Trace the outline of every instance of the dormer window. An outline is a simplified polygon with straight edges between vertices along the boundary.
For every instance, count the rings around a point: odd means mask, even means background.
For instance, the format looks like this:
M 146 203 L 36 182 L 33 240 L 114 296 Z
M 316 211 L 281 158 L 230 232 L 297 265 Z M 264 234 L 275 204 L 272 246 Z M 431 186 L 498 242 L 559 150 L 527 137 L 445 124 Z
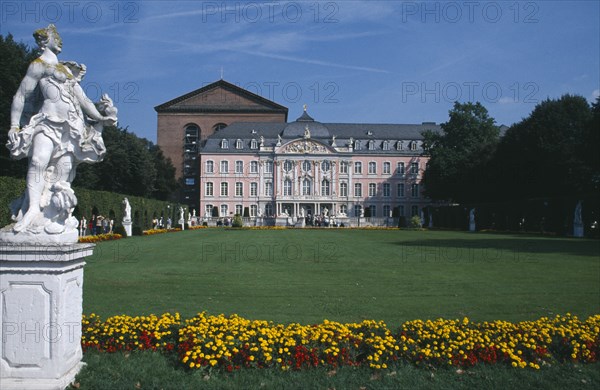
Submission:
M 258 149 L 258 144 L 256 139 L 252 139 L 250 144 L 250 148 L 253 149 Z
M 236 142 L 236 149 L 243 149 L 243 144 L 241 139 L 237 139 Z
M 360 140 L 356 140 L 354 145 L 354 149 L 356 150 L 360 150 L 361 148 L 361 144 Z
M 403 141 L 398 141 L 396 146 L 397 150 L 403 150 Z
M 412 151 L 416 151 L 417 149 L 417 143 L 416 141 L 412 141 L 410 145 L 410 150 Z
M 387 151 L 388 149 L 389 151 L 389 141 L 385 140 L 383 143 L 383 150 Z
M 221 149 L 228 149 L 229 147 L 229 145 L 228 140 L 224 139 L 222 139 L 221 144 Z
M 375 150 L 375 141 L 371 140 L 368 141 L 368 146 L 369 150 Z

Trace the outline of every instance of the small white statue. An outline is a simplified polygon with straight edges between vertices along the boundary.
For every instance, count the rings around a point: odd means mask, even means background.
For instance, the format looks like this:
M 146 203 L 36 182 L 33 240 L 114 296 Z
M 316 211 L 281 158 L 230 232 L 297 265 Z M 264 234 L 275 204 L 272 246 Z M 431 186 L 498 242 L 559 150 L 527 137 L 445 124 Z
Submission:
M 306 208 L 302 207 L 300 209 L 300 215 L 298 216 L 303 217 L 305 216 L 305 209 Z
M 131 222 L 131 208 L 128 198 L 124 198 L 123 202 L 124 206 L 124 214 L 123 221 L 126 222 Z
M 325 207 L 323 210 L 323 214 L 326 218 L 328 216 L 329 212 L 329 210 Z

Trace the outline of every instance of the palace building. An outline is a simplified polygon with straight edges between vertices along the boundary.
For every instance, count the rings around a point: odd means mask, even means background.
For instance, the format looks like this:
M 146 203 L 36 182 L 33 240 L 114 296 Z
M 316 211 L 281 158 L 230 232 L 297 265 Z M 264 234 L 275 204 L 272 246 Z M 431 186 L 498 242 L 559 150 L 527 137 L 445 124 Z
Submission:
M 295 121 L 286 123 L 287 109 L 222 80 L 157 107 L 159 115 L 158 143 L 178 167 L 188 189 L 185 196 L 196 196 L 188 201 L 189 207 L 196 207 L 202 217 L 227 217 L 239 214 L 269 224 L 295 223 L 303 217 L 319 216 L 337 219 L 350 225 L 358 224 L 363 216 L 374 224 L 388 224 L 391 217 L 408 217 L 422 214 L 422 209 L 430 203 L 423 195 L 421 181 L 428 159 L 423 153 L 421 133 L 426 130 L 439 131 L 440 127 L 434 123 L 410 124 L 321 123 L 310 116 L 307 107 Z M 205 98 L 207 92 L 228 96 L 227 105 L 214 104 L 211 95 Z M 212 122 L 224 123 L 223 127 L 216 127 Z M 238 96 L 236 105 L 232 96 Z

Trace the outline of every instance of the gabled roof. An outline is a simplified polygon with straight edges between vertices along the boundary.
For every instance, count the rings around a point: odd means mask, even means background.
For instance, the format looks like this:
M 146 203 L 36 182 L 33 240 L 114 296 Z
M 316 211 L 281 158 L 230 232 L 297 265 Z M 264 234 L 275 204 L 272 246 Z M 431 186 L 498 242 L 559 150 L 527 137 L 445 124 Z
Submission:
M 222 79 L 198 89 L 154 107 L 155 111 L 160 112 L 243 112 L 280 113 L 284 113 L 287 121 L 288 108 L 226 81 Z M 242 105 L 235 102 L 227 102 L 223 101 L 222 104 L 203 104 L 198 102 L 197 96 L 219 89 L 223 90 L 231 93 L 252 104 Z

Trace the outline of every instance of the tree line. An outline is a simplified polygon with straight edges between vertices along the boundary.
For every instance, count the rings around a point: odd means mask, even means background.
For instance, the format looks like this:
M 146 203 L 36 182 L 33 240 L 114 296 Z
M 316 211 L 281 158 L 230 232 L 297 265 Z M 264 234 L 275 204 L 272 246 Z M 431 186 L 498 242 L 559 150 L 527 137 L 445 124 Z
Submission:
M 525 200 L 539 198 L 579 199 L 598 196 L 600 186 L 600 96 L 591 106 L 584 97 L 567 94 L 557 99 L 547 99 L 538 104 L 529 116 L 514 124 L 502 134 L 494 119 L 480 103 L 455 103 L 449 114 L 449 120 L 441 125 L 442 131 L 438 133 L 429 131 L 424 133 L 424 149 L 430 160 L 423 178 L 427 197 L 443 202 L 466 204 Z
M 86 164 L 79 164 L 73 186 L 163 200 L 167 200 L 179 186 L 175 176 L 175 169 L 170 160 L 166 158 L 159 147 L 146 139 L 138 137 L 126 128 L 117 126 L 104 128 L 103 137 L 107 150 L 103 163 L 90 165 Z M 30 64 L 40 54 L 35 50 L 20 42 L 15 42 L 13 36 L 9 34 L 5 37 L 0 34 L 0 176 L 25 178 L 28 163 L 24 160 L 15 161 L 11 159 L 7 148 L 3 146 L 7 142 L 10 125 L 10 114 L 13 97 Z

